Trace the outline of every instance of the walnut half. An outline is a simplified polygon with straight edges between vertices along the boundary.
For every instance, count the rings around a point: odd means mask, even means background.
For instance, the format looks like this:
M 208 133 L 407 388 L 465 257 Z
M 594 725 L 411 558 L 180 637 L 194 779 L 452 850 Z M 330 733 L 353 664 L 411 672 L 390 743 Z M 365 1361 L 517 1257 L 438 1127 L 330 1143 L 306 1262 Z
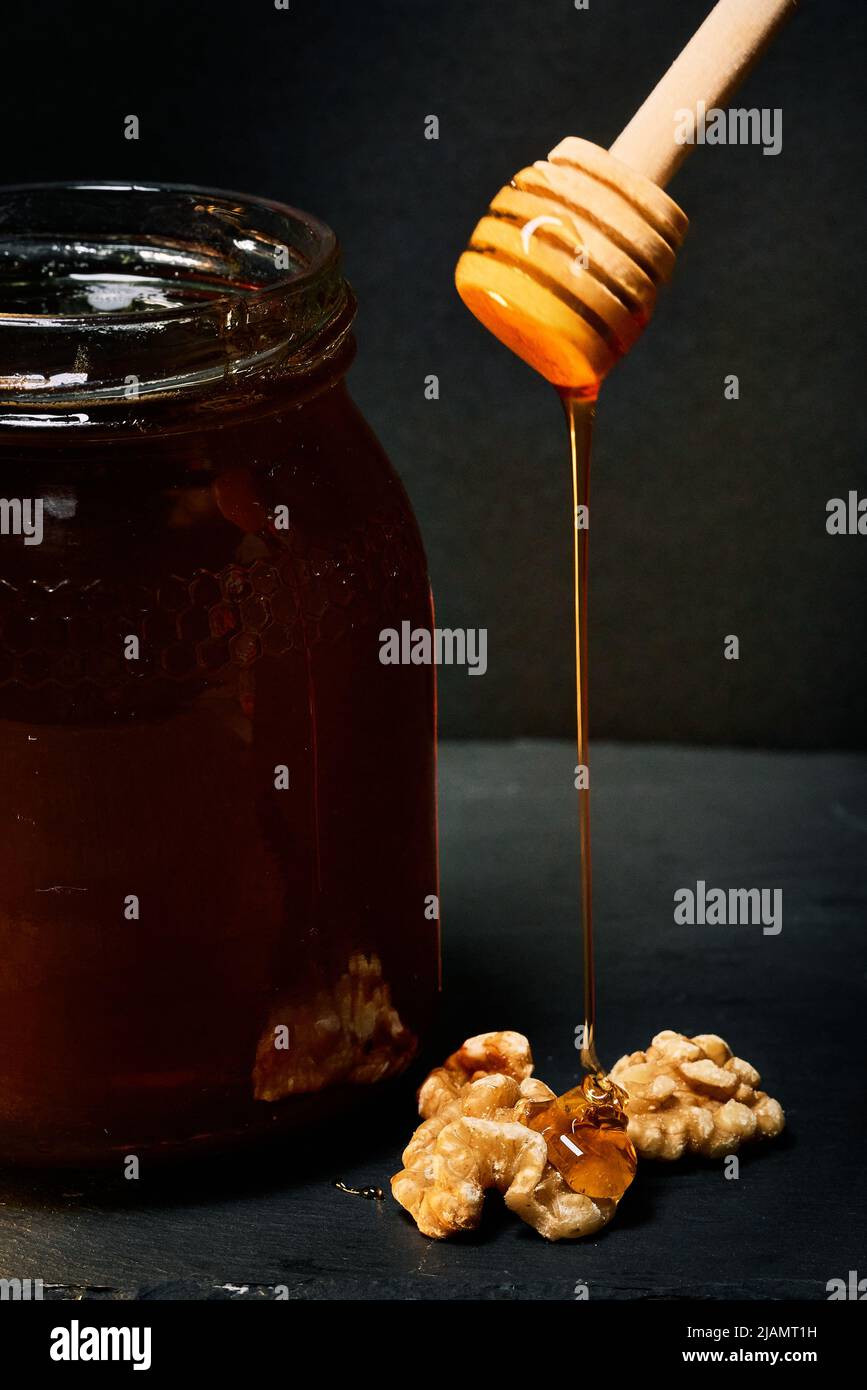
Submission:
M 609 1076 L 627 1092 L 628 1134 L 641 1157 L 674 1161 L 688 1151 L 711 1158 L 734 1153 L 741 1144 L 755 1138 L 776 1136 L 783 1130 L 785 1119 L 781 1105 L 758 1088 L 761 1079 L 754 1067 L 734 1055 L 726 1042 L 715 1034 L 703 1034 L 690 1038 L 670 1030 L 658 1033 L 646 1051 L 638 1051 L 618 1059 Z
M 502 1192 L 506 1206 L 551 1241 L 593 1235 L 611 1219 L 618 1204 L 612 1200 L 595 1200 L 571 1190 L 559 1172 L 549 1162 L 544 1137 L 519 1121 L 517 1108 L 522 1100 L 554 1099 L 554 1092 L 530 1075 L 533 1065 L 529 1044 L 520 1033 L 486 1033 L 471 1039 L 428 1077 L 419 1092 L 419 1108 L 423 1120 L 403 1154 L 404 1168 L 390 1180 L 394 1197 L 411 1214 L 423 1234 L 440 1239 L 478 1226 L 487 1189 Z

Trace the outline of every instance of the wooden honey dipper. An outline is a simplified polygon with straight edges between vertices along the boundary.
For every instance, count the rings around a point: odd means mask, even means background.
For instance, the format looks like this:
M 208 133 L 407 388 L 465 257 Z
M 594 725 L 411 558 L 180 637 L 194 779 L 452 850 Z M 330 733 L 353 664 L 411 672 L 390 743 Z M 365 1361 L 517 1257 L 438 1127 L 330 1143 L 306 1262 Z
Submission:
M 568 136 L 544 160 L 522 170 L 499 192 L 477 227 L 456 268 L 456 287 L 467 306 L 495 335 L 557 387 L 590 391 L 637 339 L 652 314 L 659 285 L 668 280 L 689 220 L 663 189 L 694 146 L 675 142 L 676 112 L 721 107 L 738 87 L 796 4 L 796 0 L 720 0 L 609 150 Z

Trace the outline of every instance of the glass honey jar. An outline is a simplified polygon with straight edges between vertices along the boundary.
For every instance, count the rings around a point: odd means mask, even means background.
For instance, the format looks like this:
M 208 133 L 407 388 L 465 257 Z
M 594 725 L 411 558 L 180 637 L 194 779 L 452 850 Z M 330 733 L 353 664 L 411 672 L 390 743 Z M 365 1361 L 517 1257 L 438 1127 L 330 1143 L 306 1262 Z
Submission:
M 424 551 L 405 491 L 346 389 L 354 306 L 333 233 L 310 216 L 264 200 L 169 186 L 80 184 L 0 189 L 0 1050 L 0 1160 L 87 1163 L 138 1152 L 187 1153 L 310 1122 L 366 1095 L 410 1065 L 432 1016 L 439 983 L 435 786 L 435 688 L 433 667 L 380 663 L 380 630 L 434 622 Z

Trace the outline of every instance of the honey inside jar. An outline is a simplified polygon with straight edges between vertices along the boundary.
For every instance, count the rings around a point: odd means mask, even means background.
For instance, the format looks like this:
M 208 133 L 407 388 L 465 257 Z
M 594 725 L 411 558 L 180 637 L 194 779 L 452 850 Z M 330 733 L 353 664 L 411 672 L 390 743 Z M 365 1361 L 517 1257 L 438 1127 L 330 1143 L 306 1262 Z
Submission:
M 404 489 L 346 390 L 354 302 L 341 274 L 334 236 L 314 219 L 274 205 L 193 190 L 90 187 L 6 191 L 0 240 L 0 494 L 43 504 L 39 545 L 11 532 L 0 536 L 0 816 L 0 1157 L 28 1161 L 91 1161 L 131 1151 L 182 1152 L 298 1125 L 356 1100 L 409 1065 L 425 1033 L 438 991 L 438 921 L 425 905 L 437 900 L 434 670 L 379 663 L 381 628 L 433 624 L 425 555 Z

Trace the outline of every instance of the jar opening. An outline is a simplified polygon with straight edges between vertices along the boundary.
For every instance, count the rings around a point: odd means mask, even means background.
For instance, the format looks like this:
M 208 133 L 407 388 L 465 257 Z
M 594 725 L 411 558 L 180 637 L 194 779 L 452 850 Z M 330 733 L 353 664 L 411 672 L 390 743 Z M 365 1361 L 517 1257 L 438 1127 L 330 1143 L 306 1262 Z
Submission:
M 43 398 L 60 409 L 80 403 L 158 395 L 269 371 L 305 371 L 339 348 L 351 325 L 355 302 L 341 274 L 339 248 L 333 231 L 308 214 L 268 200 L 189 187 L 124 183 L 74 183 L 0 188 L 0 403 L 30 405 Z

